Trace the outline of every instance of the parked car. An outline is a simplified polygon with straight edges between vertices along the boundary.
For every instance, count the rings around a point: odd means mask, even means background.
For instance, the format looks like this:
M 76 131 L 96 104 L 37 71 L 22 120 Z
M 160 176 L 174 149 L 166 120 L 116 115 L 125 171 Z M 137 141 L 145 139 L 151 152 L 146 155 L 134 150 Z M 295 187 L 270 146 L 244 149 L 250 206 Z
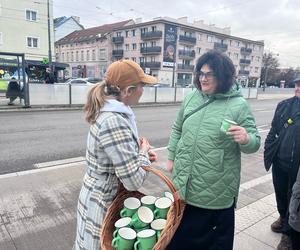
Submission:
M 65 82 L 65 84 L 78 85 L 91 85 L 95 84 L 89 81 L 85 78 L 77 78 L 75 79 L 69 79 L 69 80 Z
M 86 78 L 84 79 L 91 83 L 97 83 L 102 81 L 102 79 L 93 77 L 88 77 L 90 78 Z

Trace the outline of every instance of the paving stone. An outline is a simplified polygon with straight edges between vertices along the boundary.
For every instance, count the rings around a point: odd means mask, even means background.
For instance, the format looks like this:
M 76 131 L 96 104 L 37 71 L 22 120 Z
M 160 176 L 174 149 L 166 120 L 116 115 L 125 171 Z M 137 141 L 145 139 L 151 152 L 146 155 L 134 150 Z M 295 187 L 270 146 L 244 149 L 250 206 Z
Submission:
M 282 234 L 278 234 L 271 231 L 270 226 L 274 221 L 274 219 L 272 216 L 268 216 L 254 225 L 250 227 L 243 231 L 243 232 L 260 241 L 274 248 L 276 248 L 280 240 Z
M 266 194 L 258 191 L 252 188 L 245 190 L 241 192 L 241 193 L 246 195 L 250 197 L 255 199 L 256 200 L 260 199 L 266 196 Z
M 248 207 L 252 209 L 256 210 L 265 214 L 266 215 L 270 215 L 275 212 L 277 211 L 276 207 L 273 206 L 265 203 L 259 200 L 249 205 Z
M 235 224 L 236 228 L 242 231 L 247 228 L 251 226 L 261 220 L 265 217 L 266 217 L 266 214 L 255 209 L 251 208 L 248 206 L 246 206 L 236 211 L 236 219 Z
M 5 226 L 6 225 L 2 225 L 4 224 L 0 225 L 0 249 L 11 250 L 16 250 L 16 248 L 13 241 L 12 240 Z
M 259 200 L 265 203 L 276 207 L 276 200 L 275 195 L 274 193 L 269 195 L 265 197 L 264 197 L 261 199 Z
M 242 232 L 240 232 L 235 236 L 234 243 L 234 250 L 273 250 L 275 249 L 254 238 Z

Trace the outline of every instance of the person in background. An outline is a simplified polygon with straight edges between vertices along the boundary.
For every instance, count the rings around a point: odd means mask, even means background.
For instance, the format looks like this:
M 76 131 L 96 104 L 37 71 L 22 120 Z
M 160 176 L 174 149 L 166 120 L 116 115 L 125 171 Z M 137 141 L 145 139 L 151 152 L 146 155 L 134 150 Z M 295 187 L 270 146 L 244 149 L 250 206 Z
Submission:
M 20 99 L 20 103 L 23 96 L 23 94 L 20 86 L 15 77 L 12 77 L 10 83 L 9 81 L 8 87 L 6 93 L 6 98 L 10 98 L 9 99 L 8 105 L 14 105 L 13 101 L 19 97 Z
M 279 250 L 287 250 L 292 249 L 290 235 L 291 229 L 288 223 L 289 214 L 288 211 L 292 188 L 295 182 L 300 162 L 300 117 L 300 76 L 294 80 L 295 86 L 295 96 L 291 98 L 282 101 L 278 104 L 271 124 L 271 128 L 265 140 L 265 149 L 264 153 L 265 157 L 269 154 L 269 150 L 274 150 L 274 142 L 278 137 L 280 133 L 285 133 L 281 135 L 282 139 L 277 148 L 273 158 L 269 160 L 272 164 L 272 175 L 275 192 L 278 214 L 279 212 L 279 218 L 271 224 L 271 231 L 282 234 L 281 240 L 277 248 Z M 295 120 L 291 124 L 289 121 L 291 118 Z
M 300 172 L 298 169 L 298 173 L 297 178 L 292 190 L 292 194 L 289 209 L 289 224 L 291 228 L 291 234 L 290 232 L 292 247 L 292 249 L 300 249 L 300 199 Z
M 46 70 L 44 78 L 44 82 L 47 84 L 54 84 L 55 80 L 55 78 L 54 74 L 51 69 L 52 68 L 46 68 Z
M 146 75 L 138 64 L 130 60 L 121 60 L 113 63 L 109 66 L 105 76 L 105 80 L 92 87 L 88 95 L 87 102 L 85 106 L 86 117 L 86 121 L 91 124 L 87 140 L 87 148 L 86 153 L 87 169 L 83 182 L 79 197 L 77 215 L 77 227 L 75 245 L 76 250 L 100 250 L 100 232 L 102 223 L 108 207 L 112 202 L 116 195 L 119 182 L 121 182 L 127 190 L 136 190 L 141 187 L 146 177 L 146 173 L 140 166 L 150 166 L 149 157 L 155 160 L 156 156 L 154 152 L 150 150 L 150 145 L 146 138 L 139 138 L 134 114 L 130 106 L 138 103 L 143 91 L 144 84 L 155 84 L 157 81 L 153 76 Z
M 173 182 L 181 198 L 187 203 L 182 220 L 176 232 L 167 249 L 216 249 L 229 250 L 233 249 L 234 227 L 234 209 L 237 201 L 240 183 L 241 163 L 241 152 L 249 154 L 257 151 L 260 146 L 260 137 L 256 127 L 254 118 L 247 102 L 242 96 L 241 87 L 234 82 L 235 68 L 232 62 L 227 56 L 216 51 L 211 51 L 204 54 L 198 59 L 195 69 L 195 90 L 186 96 L 173 126 L 168 146 L 168 153 L 167 170 L 172 171 Z M 225 118 L 235 122 L 226 132 L 222 129 Z

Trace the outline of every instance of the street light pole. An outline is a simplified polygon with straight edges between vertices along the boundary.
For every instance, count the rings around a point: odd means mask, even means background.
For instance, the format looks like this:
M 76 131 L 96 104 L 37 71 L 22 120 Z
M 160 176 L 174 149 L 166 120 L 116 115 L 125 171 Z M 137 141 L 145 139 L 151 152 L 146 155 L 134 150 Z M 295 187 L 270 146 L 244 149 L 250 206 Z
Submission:
M 266 64 L 266 69 L 264 81 L 263 87 L 263 91 L 265 91 L 267 78 L 268 73 L 268 69 L 269 69 L 267 65 Z
M 52 59 L 51 42 L 51 33 L 50 16 L 50 11 L 49 0 L 47 0 L 47 13 L 48 29 L 48 53 L 49 61 L 48 65 L 51 70 L 51 73 L 53 73 L 52 64 Z

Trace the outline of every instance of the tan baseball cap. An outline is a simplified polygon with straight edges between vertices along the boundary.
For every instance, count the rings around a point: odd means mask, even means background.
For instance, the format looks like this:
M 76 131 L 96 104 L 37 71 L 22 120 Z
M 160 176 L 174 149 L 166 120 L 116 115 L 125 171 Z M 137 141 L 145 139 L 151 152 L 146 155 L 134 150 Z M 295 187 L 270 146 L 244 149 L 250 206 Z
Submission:
M 108 84 L 115 85 L 119 86 L 121 89 L 130 85 L 135 85 L 139 83 L 152 84 L 153 84 L 157 83 L 157 79 L 155 77 L 145 74 L 142 68 L 135 62 L 131 60 L 127 60 L 123 59 L 125 60 L 121 60 L 111 63 L 113 64 L 110 64 L 107 70 L 106 74 L 104 78 Z

